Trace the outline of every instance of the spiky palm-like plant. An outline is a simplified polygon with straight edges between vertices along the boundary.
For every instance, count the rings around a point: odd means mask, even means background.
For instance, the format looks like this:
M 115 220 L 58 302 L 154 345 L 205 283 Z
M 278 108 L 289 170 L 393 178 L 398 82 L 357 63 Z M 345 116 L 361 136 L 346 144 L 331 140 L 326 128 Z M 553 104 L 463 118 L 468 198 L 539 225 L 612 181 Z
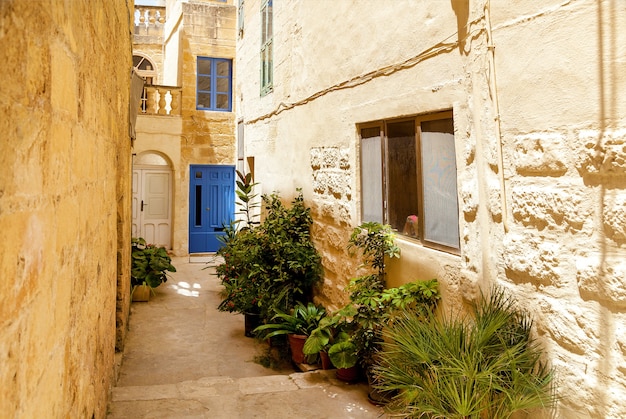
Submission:
M 494 288 L 489 297 L 482 296 L 473 307 L 473 316 L 467 318 L 443 320 L 433 315 L 426 319 L 407 312 L 384 331 L 385 340 L 376 371 L 379 390 L 396 392 L 396 396 L 388 408 L 404 417 L 416 418 L 479 419 L 508 419 L 514 412 L 552 406 L 556 398 L 552 390 L 553 371 L 541 361 L 542 350 L 531 336 L 532 323 L 527 314 L 516 308 L 513 300 L 500 289 Z

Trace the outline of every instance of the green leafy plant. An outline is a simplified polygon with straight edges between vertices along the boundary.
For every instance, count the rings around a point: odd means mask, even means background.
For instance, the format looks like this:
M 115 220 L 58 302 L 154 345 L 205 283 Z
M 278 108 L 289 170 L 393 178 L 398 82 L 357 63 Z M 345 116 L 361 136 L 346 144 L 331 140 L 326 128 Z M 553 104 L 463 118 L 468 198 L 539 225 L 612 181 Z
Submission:
M 314 355 L 323 351 L 327 352 L 334 366 L 338 368 L 348 368 L 354 366 L 358 362 L 357 349 L 350 339 L 350 332 L 353 326 L 341 313 L 336 314 L 322 318 L 317 328 L 311 331 L 303 347 L 303 352 L 307 355 Z
M 252 181 L 252 174 L 248 172 L 245 174 L 237 170 L 236 173 L 237 177 L 236 184 L 237 187 L 236 192 L 238 199 L 237 205 L 242 209 L 237 214 L 241 215 L 244 217 L 242 221 L 246 224 L 241 228 L 251 227 L 259 223 L 254 213 L 256 209 L 260 207 L 260 204 L 256 201 L 258 194 L 254 193 L 254 188 L 259 184 Z
M 224 245 L 217 253 L 224 258 L 224 262 L 215 269 L 224 287 L 223 299 L 218 308 L 223 311 L 240 312 L 258 312 L 267 321 L 279 312 L 289 312 L 297 301 L 311 301 L 312 286 L 321 279 L 321 259 L 310 238 L 310 228 L 312 221 L 309 208 L 305 206 L 302 194 L 300 190 L 290 207 L 284 205 L 277 194 L 265 195 L 262 198 L 266 213 L 265 219 L 257 226 L 252 222 L 239 230 L 235 224 L 225 227 Z M 240 181 L 239 188 L 246 185 Z
M 539 345 L 531 336 L 532 322 L 526 313 L 516 308 L 515 301 L 498 288 L 494 288 L 489 297 L 483 296 L 475 303 L 470 317 L 442 319 L 430 314 L 426 319 L 417 313 L 405 312 L 383 331 L 385 339 L 379 356 L 379 363 L 374 369 L 377 380 L 376 386 L 379 390 L 396 392 L 396 397 L 387 406 L 390 411 L 406 418 L 453 418 L 498 419 L 509 418 L 514 412 L 552 406 L 555 400 L 551 385 L 554 373 L 542 360 L 542 351 Z
M 390 226 L 374 222 L 367 222 L 354 229 L 349 239 L 348 250 L 354 253 L 359 252 L 362 259 L 361 267 L 369 269 L 370 273 L 352 279 L 347 289 L 350 293 L 350 302 L 343 310 L 344 315 L 351 318 L 354 325 L 351 340 L 355 347 L 362 366 L 367 370 L 375 363 L 374 357 L 380 348 L 383 327 L 399 309 L 407 309 L 409 305 L 419 310 L 432 310 L 436 305 L 439 295 L 436 280 L 407 284 L 394 289 L 386 289 L 386 258 L 400 257 L 400 250 L 395 241 L 395 234 Z
M 303 350 L 309 355 L 326 349 L 335 367 L 348 368 L 353 366 L 358 362 L 367 369 L 375 362 L 375 355 L 380 350 L 383 327 L 394 319 L 397 314 L 403 310 L 408 310 L 424 313 L 434 311 L 440 297 L 437 280 L 411 282 L 395 288 L 385 288 L 386 282 L 385 257 L 399 257 L 400 252 L 395 242 L 395 235 L 390 226 L 369 221 L 354 229 L 350 237 L 348 248 L 352 253 L 361 252 L 362 262 L 361 267 L 370 270 L 370 273 L 352 279 L 347 289 L 350 293 L 350 302 L 331 316 L 324 319 L 308 338 Z
M 253 229 L 245 229 L 237 230 L 236 225 L 232 224 L 225 228 L 224 245 L 216 253 L 224 258 L 224 262 L 216 267 L 216 272 L 223 286 L 221 294 L 222 300 L 218 306 L 219 311 L 246 313 L 260 313 L 260 307 L 264 290 L 262 283 L 249 275 L 255 268 L 255 263 L 260 257 L 262 250 Z
M 391 258 L 400 256 L 400 250 L 395 241 L 395 234 L 391 226 L 382 224 L 377 222 L 367 222 L 353 229 L 348 244 L 348 250 L 352 252 L 356 250 L 360 251 L 362 258 L 362 267 L 372 267 L 376 272 L 377 277 L 384 288 L 385 282 L 386 270 L 385 257 Z
M 310 302 L 306 305 L 298 301 L 293 309 L 290 313 L 284 313 L 280 312 L 276 313 L 272 319 L 273 323 L 269 323 L 258 327 L 253 331 L 264 339 L 269 339 L 275 336 L 290 334 L 309 336 L 312 331 L 318 327 L 321 320 L 325 317 L 326 313 L 325 309 Z
M 133 287 L 146 284 L 152 288 L 156 288 L 162 283 L 167 281 L 167 272 L 176 272 L 175 268 L 171 263 L 171 259 L 165 248 L 146 243 L 145 239 L 141 238 L 132 238 L 131 245 L 131 286 Z

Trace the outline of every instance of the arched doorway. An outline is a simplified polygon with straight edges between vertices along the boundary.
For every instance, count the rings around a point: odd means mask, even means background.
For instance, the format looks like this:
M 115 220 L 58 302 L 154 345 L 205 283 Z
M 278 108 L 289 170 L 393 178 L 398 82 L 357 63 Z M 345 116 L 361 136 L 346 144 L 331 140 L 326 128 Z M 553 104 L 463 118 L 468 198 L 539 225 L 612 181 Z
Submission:
M 133 165 L 132 202 L 132 237 L 143 237 L 148 243 L 153 244 L 171 249 L 172 225 L 172 170 L 167 158 L 158 152 L 151 151 L 141 153 L 134 158 Z

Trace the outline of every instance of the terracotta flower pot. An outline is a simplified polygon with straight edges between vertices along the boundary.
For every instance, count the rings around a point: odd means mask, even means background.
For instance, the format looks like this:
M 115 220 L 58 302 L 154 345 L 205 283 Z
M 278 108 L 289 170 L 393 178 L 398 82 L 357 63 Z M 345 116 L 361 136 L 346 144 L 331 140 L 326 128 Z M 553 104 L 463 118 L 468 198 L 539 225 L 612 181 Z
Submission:
M 336 373 L 336 377 L 340 380 L 346 382 L 353 382 L 358 381 L 359 377 L 359 369 L 357 365 L 347 368 L 338 368 Z
M 303 347 L 307 337 L 306 335 L 288 334 L 288 340 L 290 345 L 292 360 L 297 364 L 301 364 L 305 362 L 305 355 L 303 352 Z
M 328 369 L 332 369 L 333 367 L 332 363 L 327 352 L 325 351 L 320 351 L 319 355 L 320 357 L 322 369 L 326 370 Z

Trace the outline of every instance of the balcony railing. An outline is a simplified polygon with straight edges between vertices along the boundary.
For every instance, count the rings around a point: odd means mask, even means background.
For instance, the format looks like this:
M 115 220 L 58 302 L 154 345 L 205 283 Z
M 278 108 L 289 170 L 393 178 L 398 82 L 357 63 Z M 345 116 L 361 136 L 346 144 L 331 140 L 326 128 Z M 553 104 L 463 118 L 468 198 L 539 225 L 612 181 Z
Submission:
M 136 6 L 135 9 L 134 21 L 135 25 L 135 35 L 161 36 L 163 32 L 163 27 L 166 20 L 166 11 L 165 7 Z
M 153 85 L 146 85 L 139 105 L 139 113 L 146 115 L 160 115 L 169 116 L 180 115 L 181 103 L 182 96 L 181 93 L 181 87 L 176 87 Z

